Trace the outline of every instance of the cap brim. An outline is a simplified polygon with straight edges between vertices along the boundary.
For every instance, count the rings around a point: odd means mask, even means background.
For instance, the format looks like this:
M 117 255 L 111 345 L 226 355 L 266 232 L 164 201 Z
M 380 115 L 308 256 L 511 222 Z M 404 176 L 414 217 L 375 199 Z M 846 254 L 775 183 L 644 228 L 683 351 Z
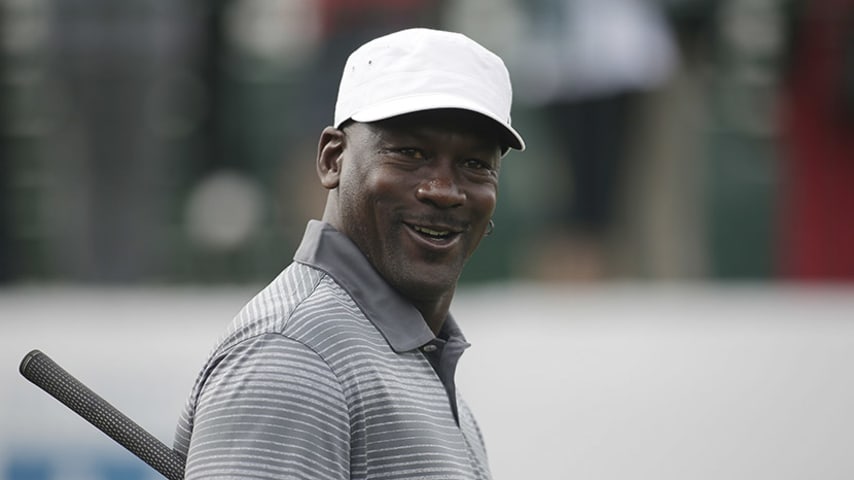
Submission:
M 360 110 L 351 114 L 349 117 L 340 119 L 335 126 L 339 127 L 345 120 L 350 119 L 360 122 L 372 122 L 386 119 L 400 115 L 422 111 L 447 108 L 464 109 L 483 115 L 492 120 L 497 124 L 508 147 L 521 151 L 525 150 L 525 142 L 519 133 L 508 124 L 484 107 L 466 98 L 445 94 L 422 94 L 424 95 L 409 96 L 392 99 Z

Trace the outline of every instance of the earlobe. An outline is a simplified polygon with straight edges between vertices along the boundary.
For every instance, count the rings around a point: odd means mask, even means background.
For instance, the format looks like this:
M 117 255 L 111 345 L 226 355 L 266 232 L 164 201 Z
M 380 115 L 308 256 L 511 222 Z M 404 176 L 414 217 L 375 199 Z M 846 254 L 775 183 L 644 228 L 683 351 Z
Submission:
M 345 144 L 346 137 L 342 131 L 333 127 L 326 127 L 321 134 L 318 147 L 317 164 L 317 172 L 322 185 L 327 189 L 332 189 L 337 188 L 340 178 L 341 165 Z

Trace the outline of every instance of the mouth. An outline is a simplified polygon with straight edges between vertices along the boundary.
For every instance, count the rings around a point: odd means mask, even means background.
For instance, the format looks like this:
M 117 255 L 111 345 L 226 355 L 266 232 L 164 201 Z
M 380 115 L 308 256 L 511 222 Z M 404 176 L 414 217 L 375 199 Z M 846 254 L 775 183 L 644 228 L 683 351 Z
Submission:
M 462 234 L 462 230 L 444 226 L 433 225 L 429 226 L 425 225 L 406 224 L 409 229 L 416 234 L 417 237 L 435 247 L 444 247 L 449 245 Z

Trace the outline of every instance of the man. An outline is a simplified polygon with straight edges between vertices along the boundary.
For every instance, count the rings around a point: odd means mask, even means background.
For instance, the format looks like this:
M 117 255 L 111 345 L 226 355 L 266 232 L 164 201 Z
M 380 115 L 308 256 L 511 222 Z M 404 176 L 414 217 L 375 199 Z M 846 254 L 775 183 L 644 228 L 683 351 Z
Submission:
M 413 28 L 375 39 L 354 52 L 346 63 L 339 90 L 333 127 L 324 128 L 319 141 L 317 168 L 321 183 L 329 192 L 322 222 L 311 221 L 292 264 L 241 311 L 226 336 L 219 342 L 199 376 L 176 432 L 176 450 L 187 455 L 186 478 L 419 479 L 490 479 L 484 445 L 474 418 L 455 390 L 454 367 L 467 344 L 449 311 L 459 274 L 483 237 L 491 232 L 491 217 L 496 204 L 500 159 L 508 148 L 524 149 L 523 140 L 510 124 L 511 87 L 508 74 L 501 59 L 461 34 Z

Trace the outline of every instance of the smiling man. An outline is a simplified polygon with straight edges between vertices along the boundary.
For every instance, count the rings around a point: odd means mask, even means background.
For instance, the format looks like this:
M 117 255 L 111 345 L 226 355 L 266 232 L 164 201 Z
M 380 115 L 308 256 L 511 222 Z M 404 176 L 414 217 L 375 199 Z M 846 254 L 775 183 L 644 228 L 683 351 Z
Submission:
M 490 479 L 485 447 L 476 422 L 455 388 L 454 373 L 461 354 L 469 346 L 449 310 L 460 274 L 483 237 L 491 233 L 501 158 L 509 148 L 524 149 L 524 142 L 510 124 L 511 85 L 502 59 L 461 34 L 425 29 L 409 29 L 375 39 L 356 50 L 347 61 L 341 81 L 333 126 L 324 129 L 319 140 L 317 168 L 321 184 L 329 191 L 322 221 L 310 221 L 293 263 L 241 311 L 202 369 L 176 431 L 176 449 L 187 456 L 186 478 L 367 479 Z

